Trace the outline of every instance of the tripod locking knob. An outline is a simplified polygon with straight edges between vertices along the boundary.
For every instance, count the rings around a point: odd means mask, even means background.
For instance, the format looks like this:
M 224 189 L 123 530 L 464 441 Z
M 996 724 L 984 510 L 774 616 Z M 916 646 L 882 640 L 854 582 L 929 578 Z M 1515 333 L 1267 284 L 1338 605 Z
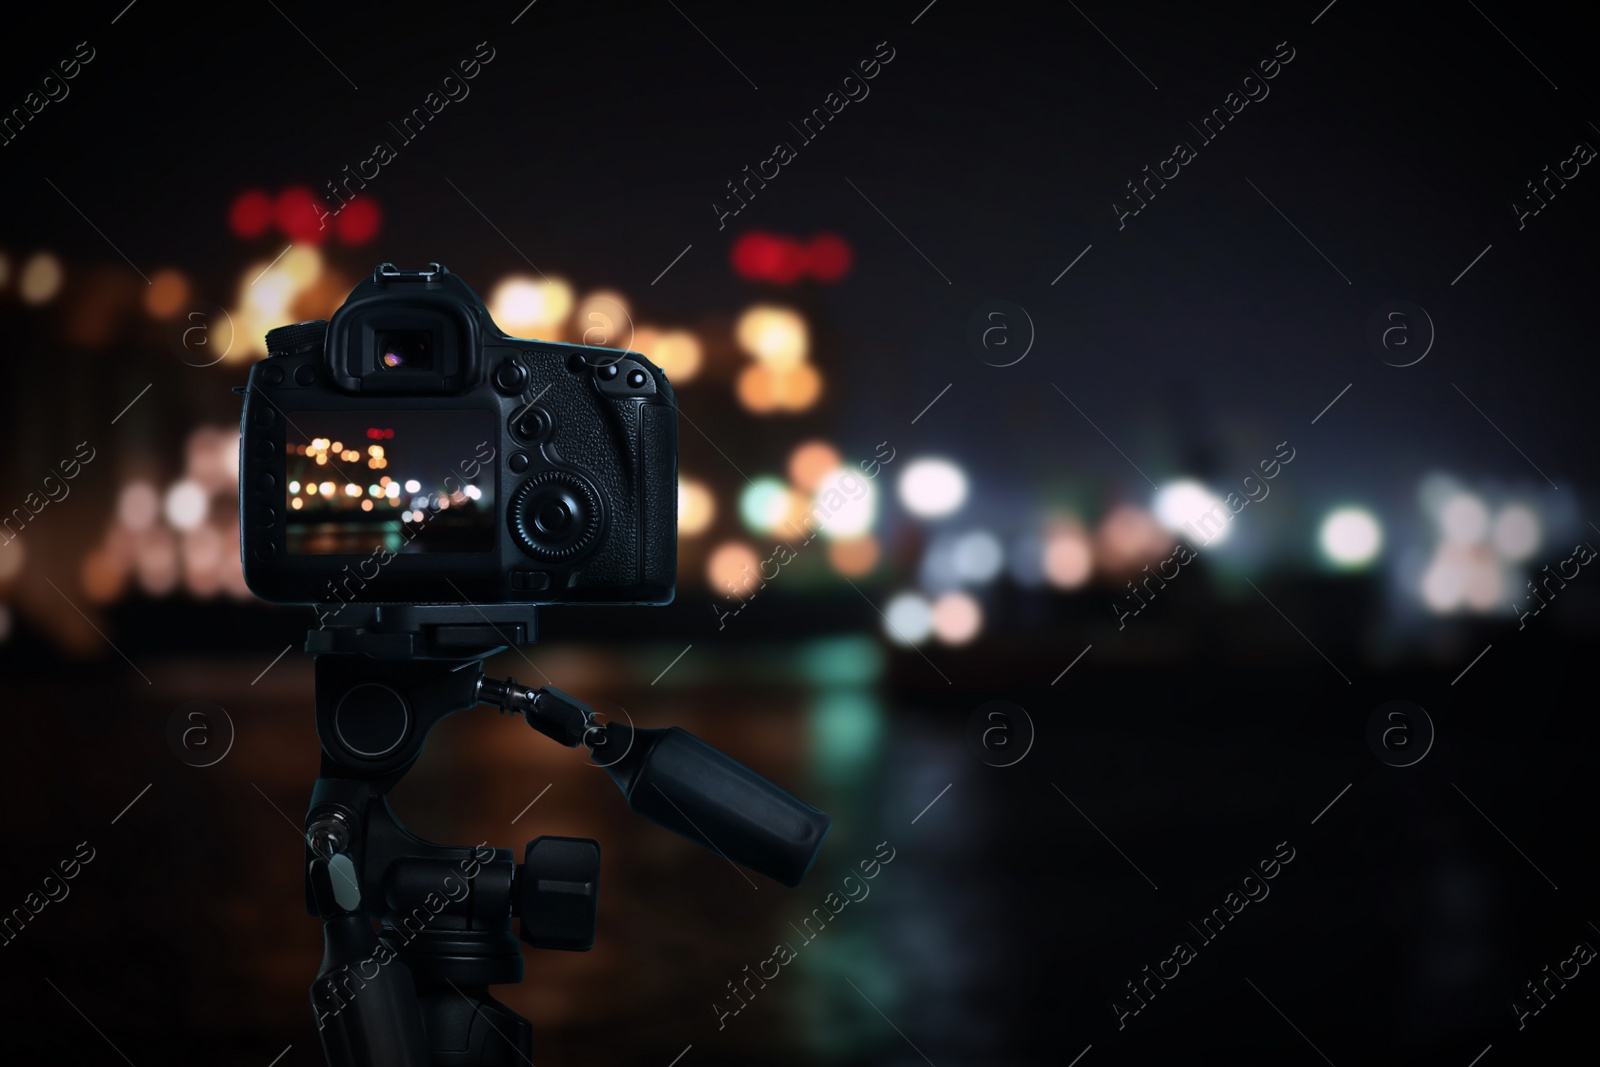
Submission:
M 534 947 L 587 952 L 595 940 L 600 852 L 599 843 L 590 839 L 543 836 L 527 843 L 525 863 L 518 868 L 518 904 L 522 939 Z

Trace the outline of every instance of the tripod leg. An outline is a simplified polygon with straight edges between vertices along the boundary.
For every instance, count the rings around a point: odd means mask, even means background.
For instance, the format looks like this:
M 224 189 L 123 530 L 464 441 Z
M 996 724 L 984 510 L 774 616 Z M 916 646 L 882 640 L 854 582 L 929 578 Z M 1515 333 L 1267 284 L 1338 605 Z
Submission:
M 530 1023 L 490 996 L 486 986 L 447 985 L 422 991 L 419 996 L 434 1067 L 524 1067 L 532 1062 L 532 1028 Z

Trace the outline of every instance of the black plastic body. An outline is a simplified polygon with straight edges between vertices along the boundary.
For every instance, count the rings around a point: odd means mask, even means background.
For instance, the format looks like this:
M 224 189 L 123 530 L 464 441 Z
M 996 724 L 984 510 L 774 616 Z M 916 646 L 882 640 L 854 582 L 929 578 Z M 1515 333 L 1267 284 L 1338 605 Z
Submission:
M 632 810 L 671 831 L 792 888 L 798 885 L 813 865 L 831 825 L 830 817 L 680 728 L 636 730 L 615 721 L 607 725 L 605 744 L 594 749 L 593 760 L 606 768 L 623 791 Z
M 386 264 L 360 284 L 330 322 L 319 346 L 317 324 L 304 324 L 269 334 L 269 356 L 252 367 L 244 400 L 240 457 L 241 550 L 246 581 L 255 594 L 269 601 L 318 605 L 338 612 L 347 603 L 569 603 L 664 604 L 673 598 L 676 566 L 677 424 L 675 398 L 664 374 L 639 353 L 509 337 L 496 327 L 479 297 L 441 266 L 419 272 L 398 272 Z M 452 455 L 437 457 L 492 488 L 493 532 L 475 531 L 472 549 L 420 552 L 391 525 L 358 550 L 316 553 L 291 550 L 287 451 L 316 431 L 317 415 L 417 414 L 448 411 L 476 413 L 483 432 L 445 446 Z M 376 367 L 375 346 L 389 327 L 427 336 L 436 347 L 424 369 Z M 578 515 L 583 537 L 548 540 L 535 521 L 551 493 Z M 365 453 L 353 470 L 325 474 L 339 491 L 353 484 L 361 496 L 381 471 L 368 472 Z

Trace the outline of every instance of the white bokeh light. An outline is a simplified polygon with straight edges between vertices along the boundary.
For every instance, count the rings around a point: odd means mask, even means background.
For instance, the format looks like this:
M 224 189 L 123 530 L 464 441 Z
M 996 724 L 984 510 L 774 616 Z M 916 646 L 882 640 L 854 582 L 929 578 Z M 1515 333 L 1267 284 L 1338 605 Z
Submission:
M 983 583 L 991 581 L 999 574 L 1004 562 L 1003 549 L 998 537 L 986 531 L 975 531 L 961 536 L 953 547 L 951 561 L 956 577 L 964 582 Z
M 952 514 L 964 504 L 968 491 L 968 480 L 960 467 L 948 460 L 936 457 L 913 461 L 902 474 L 898 484 L 899 498 L 908 511 L 920 517 L 935 518 Z
M 1219 543 L 1227 539 L 1230 532 L 1231 513 L 1223 501 L 1198 482 L 1191 480 L 1183 480 L 1167 486 L 1158 491 L 1153 504 L 1155 517 L 1162 527 L 1175 533 L 1190 527 L 1194 536 L 1209 544 Z
M 932 631 L 934 618 L 932 605 L 923 596 L 913 593 L 903 593 L 893 598 L 885 608 L 886 634 L 898 644 L 914 645 L 926 639 Z
M 1445 540 L 1453 544 L 1470 544 L 1482 541 L 1488 532 L 1489 520 L 1487 508 L 1481 499 L 1469 493 L 1458 493 L 1443 504 L 1439 514 L 1440 527 Z
M 1322 523 L 1319 540 L 1322 550 L 1334 563 L 1347 567 L 1360 567 L 1375 558 L 1382 546 L 1382 533 L 1376 518 L 1367 510 L 1357 507 L 1344 507 L 1331 512 Z
M 165 501 L 165 514 L 170 524 L 178 529 L 191 530 L 199 526 L 206 516 L 209 502 L 205 491 L 195 482 L 184 480 L 173 485 L 167 493 Z
M 1505 559 L 1512 562 L 1519 562 L 1530 558 L 1539 547 L 1541 536 L 1541 528 L 1537 515 L 1528 507 L 1521 505 L 1511 505 L 1501 510 L 1493 522 L 1491 537 L 1494 548 Z
M 875 521 L 877 508 L 876 491 L 872 483 L 853 470 L 843 469 L 828 475 L 819 484 L 813 503 L 812 511 L 821 521 L 823 534 L 831 539 L 847 539 L 857 537 L 868 532 Z

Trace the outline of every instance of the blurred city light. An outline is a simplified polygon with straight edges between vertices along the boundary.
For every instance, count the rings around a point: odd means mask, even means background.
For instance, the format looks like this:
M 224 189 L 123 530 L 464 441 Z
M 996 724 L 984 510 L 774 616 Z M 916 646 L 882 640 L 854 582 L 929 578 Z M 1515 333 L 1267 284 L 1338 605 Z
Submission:
M 1093 554 L 1088 533 L 1081 524 L 1072 521 L 1056 524 L 1047 532 L 1043 550 L 1043 570 L 1046 580 L 1055 588 L 1070 589 L 1082 586 L 1089 578 L 1092 571 Z
M 963 582 L 979 584 L 990 582 L 999 574 L 1004 562 L 1004 553 L 1000 540 L 993 534 L 987 531 L 975 531 L 962 535 L 955 543 L 952 550 L 951 563 L 956 577 Z
M 886 635 L 897 644 L 914 645 L 926 640 L 933 630 L 933 607 L 926 598 L 916 593 L 902 593 L 890 600 L 884 612 Z
M 558 339 L 554 332 L 572 314 L 573 292 L 565 282 L 559 279 L 545 280 L 522 276 L 513 276 L 502 281 L 493 289 L 488 305 L 492 319 L 507 333 L 518 336 L 542 336 L 547 339 Z
M 740 497 L 740 515 L 747 526 L 754 532 L 762 533 L 774 530 L 789 516 L 791 505 L 789 488 L 780 480 L 772 477 L 761 477 L 747 485 Z
M 779 406 L 777 394 L 777 374 L 762 363 L 745 368 L 740 374 L 737 385 L 737 395 L 742 405 L 754 413 L 763 414 L 776 410 Z
M 203 488 L 194 481 L 184 480 L 173 485 L 167 493 L 165 501 L 165 514 L 168 521 L 175 527 L 186 530 L 195 528 L 204 520 L 209 506 L 208 496 Z
M 951 461 L 941 458 L 925 458 L 913 461 L 901 475 L 898 484 L 898 492 L 902 503 L 912 514 L 926 518 L 935 518 L 949 515 L 960 509 L 968 494 L 968 481 L 962 469 Z
M 137 531 L 146 529 L 156 521 L 160 510 L 160 498 L 155 488 L 146 482 L 132 482 L 125 486 L 118 497 L 117 517 L 124 526 L 131 530 Z
M 944 643 L 954 645 L 964 644 L 972 640 L 980 631 L 983 621 L 981 607 L 972 596 L 964 592 L 951 592 L 943 595 L 933 605 L 931 626 L 935 636 Z
M 695 536 L 708 529 L 715 515 L 714 499 L 709 489 L 700 482 L 680 476 L 678 490 L 678 531 L 680 536 Z
M 252 189 L 241 193 L 235 198 L 228 212 L 228 226 L 235 235 L 244 239 L 251 239 L 264 234 L 273 223 L 274 209 L 273 200 L 264 190 Z
M 810 441 L 800 445 L 791 453 L 788 464 L 789 477 L 797 490 L 808 493 L 815 490 L 824 477 L 840 468 L 842 460 L 838 451 L 826 442 Z
M 50 252 L 38 252 L 28 260 L 22 269 L 19 281 L 19 293 L 24 302 L 37 305 L 45 303 L 57 295 L 62 285 L 64 274 L 60 261 Z
M 680 330 L 661 331 L 651 327 L 639 327 L 634 333 L 632 347 L 661 369 L 674 386 L 685 384 L 696 376 L 702 364 L 702 348 L 699 340 L 694 334 Z
M 760 557 L 751 546 L 743 542 L 727 542 L 717 548 L 707 560 L 707 580 L 713 591 L 726 598 L 747 596 L 759 588 L 760 578 L 759 571 Z
M 1113 573 L 1122 573 L 1139 570 L 1142 565 L 1165 556 L 1173 541 L 1148 513 L 1132 505 L 1120 504 L 1113 508 L 1102 522 L 1098 532 L 1095 556 L 1107 570 Z
M 880 550 L 876 539 L 869 535 L 859 537 L 833 541 L 828 545 L 828 558 L 835 570 L 847 577 L 861 577 L 871 572 L 879 560 Z
M 273 220 L 281 233 L 296 244 L 320 244 L 329 233 L 321 221 L 323 211 L 320 200 L 307 188 L 302 186 L 290 186 L 280 192 L 273 204 Z
M 168 268 L 156 272 L 151 279 L 144 298 L 145 309 L 153 318 L 167 319 L 177 314 L 189 298 L 189 286 L 185 277 L 180 271 Z
M 825 476 L 819 484 L 812 505 L 812 512 L 823 518 L 822 534 L 833 540 L 856 538 L 868 532 L 876 519 L 877 507 L 877 493 L 874 484 L 850 469 L 842 469 Z
M 1439 511 L 1439 525 L 1445 541 L 1454 544 L 1472 544 L 1483 540 L 1488 533 L 1489 521 L 1488 509 L 1482 499 L 1470 493 L 1460 492 L 1449 498 Z
M 353 245 L 365 244 L 375 237 L 381 226 L 382 214 L 376 202 L 367 194 L 348 202 L 339 212 L 334 221 L 336 231 L 341 241 Z
M 1357 507 L 1343 507 L 1330 512 L 1321 526 L 1319 541 L 1322 550 L 1331 561 L 1343 567 L 1356 568 L 1371 562 L 1378 554 L 1382 541 L 1381 529 L 1375 517 L 1365 509 Z
M 1206 543 L 1219 544 L 1229 537 L 1232 513 L 1222 500 L 1198 482 L 1191 480 L 1182 480 L 1164 487 L 1156 494 L 1153 505 L 1155 517 L 1162 527 L 1173 533 L 1184 531 L 1186 527 L 1193 531 L 1192 536 Z
M 735 335 L 741 348 L 773 370 L 792 370 L 804 362 L 808 354 L 808 331 L 804 320 L 799 314 L 787 308 L 772 306 L 755 306 L 743 313 L 736 324 Z
M 8 581 L 20 573 L 26 558 L 26 551 L 24 542 L 21 538 L 17 538 L 0 545 L 0 582 Z
M 628 305 L 620 293 L 608 290 L 599 290 L 585 296 L 579 303 L 573 317 L 577 342 L 594 347 L 628 348 L 634 344 L 635 331 Z
M 1529 508 L 1522 505 L 1511 505 L 1502 509 L 1494 520 L 1491 537 L 1494 548 L 1505 560 L 1512 562 L 1521 562 L 1531 557 L 1539 547 L 1542 532 L 1538 516 Z
M 1463 560 L 1451 558 L 1442 551 L 1437 553 L 1423 574 L 1421 582 L 1420 591 L 1424 604 L 1435 613 L 1445 613 L 1455 610 L 1464 599 L 1468 572 Z

